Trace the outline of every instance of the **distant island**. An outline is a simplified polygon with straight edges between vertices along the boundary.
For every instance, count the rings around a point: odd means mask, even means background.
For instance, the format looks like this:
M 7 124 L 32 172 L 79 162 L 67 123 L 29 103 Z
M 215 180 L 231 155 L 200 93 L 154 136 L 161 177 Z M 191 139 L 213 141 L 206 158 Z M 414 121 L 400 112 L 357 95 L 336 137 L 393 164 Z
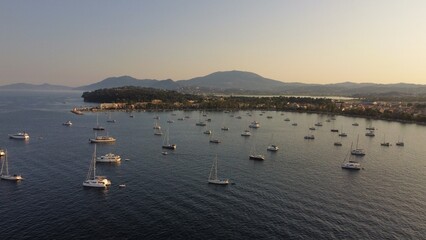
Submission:
M 368 99 L 353 99 L 344 101 L 327 98 L 299 97 L 277 96 L 262 97 L 248 96 L 228 96 L 206 95 L 182 93 L 175 91 L 147 88 L 129 86 L 125 87 L 103 89 L 99 89 L 94 91 L 84 92 L 82 96 L 85 102 L 101 103 L 98 107 L 90 108 L 83 108 L 78 110 L 85 111 L 114 110 L 124 110 L 128 111 L 139 110 L 207 110 L 222 111 L 227 110 L 231 111 L 236 110 L 260 110 L 310 112 L 319 113 L 344 115 L 405 122 L 414 122 L 426 124 L 426 104 L 421 102 L 407 103 L 391 101 L 372 101 Z

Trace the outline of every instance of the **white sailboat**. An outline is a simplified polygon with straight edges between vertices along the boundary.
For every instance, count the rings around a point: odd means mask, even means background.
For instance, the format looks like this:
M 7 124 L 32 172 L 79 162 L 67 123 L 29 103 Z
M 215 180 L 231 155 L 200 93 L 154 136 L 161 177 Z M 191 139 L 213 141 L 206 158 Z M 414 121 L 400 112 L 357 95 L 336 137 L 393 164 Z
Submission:
M 381 144 L 381 146 L 387 146 L 388 147 L 392 145 L 388 142 L 387 141 L 386 143 L 385 136 L 384 134 L 383 141 Z
M 396 146 L 404 146 L 404 141 L 399 139 L 399 138 L 398 136 L 398 141 L 396 142 Z
M 113 119 L 111 117 L 111 112 L 109 112 L 108 118 L 107 122 L 110 123 L 114 123 L 117 121 Z
M 229 184 L 229 180 L 227 179 L 219 179 L 217 175 L 218 163 L 217 165 L 218 159 L 217 161 L 217 156 L 216 156 L 213 162 L 212 166 L 210 170 L 209 178 L 208 179 L 208 183 L 213 184 L 221 185 L 225 185 Z
M 176 144 L 170 144 L 169 141 L 169 129 L 167 129 L 165 136 L 163 140 L 163 143 L 162 148 L 167 149 L 175 150 L 176 148 Z
M 267 147 L 267 151 L 270 151 L 275 152 L 279 150 L 279 147 L 273 144 L 272 145 L 273 139 L 273 134 L 272 134 L 270 142 L 272 143 Z
M 251 152 L 249 156 L 249 159 L 254 160 L 258 160 L 262 161 L 266 158 L 263 155 L 259 154 L 257 154 L 256 149 L 255 143 L 254 141 L 253 146 Z
M 104 176 L 97 176 L 96 173 L 96 145 L 95 143 L 94 151 L 88 173 L 87 174 L 86 179 L 83 183 L 83 186 L 88 187 L 102 188 L 106 188 L 107 186 L 111 185 L 111 181 L 109 180 Z
M 100 131 L 101 131 L 105 130 L 105 128 L 99 125 L 98 118 L 98 112 L 96 116 L 97 117 L 96 120 L 96 127 L 93 127 L 93 130 Z
M 342 170 L 343 169 L 356 170 L 360 170 L 361 168 L 361 164 L 358 162 L 354 160 L 351 160 L 351 158 L 352 154 L 349 154 L 349 151 L 348 153 L 345 157 L 341 165 Z M 350 153 L 352 153 L 352 144 L 351 147 Z
M 5 157 L 2 163 L 2 165 L 0 173 L 0 178 L 4 180 L 8 180 L 15 181 L 23 180 L 22 176 L 17 174 L 12 174 L 14 175 L 9 174 L 8 161 L 8 157 L 7 150 L 5 150 Z
M 353 150 L 351 146 L 351 154 L 353 155 L 360 156 L 364 156 L 365 154 L 365 153 L 364 149 L 358 148 L 359 136 L 358 134 L 356 148 L 354 149 Z

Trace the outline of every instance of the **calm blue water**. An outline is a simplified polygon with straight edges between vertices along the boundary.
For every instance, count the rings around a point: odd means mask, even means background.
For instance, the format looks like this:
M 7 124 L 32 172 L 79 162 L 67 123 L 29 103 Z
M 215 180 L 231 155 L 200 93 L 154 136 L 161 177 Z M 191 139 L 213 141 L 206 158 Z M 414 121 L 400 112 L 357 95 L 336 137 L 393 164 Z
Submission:
M 98 174 L 105 175 L 113 182 L 108 190 L 86 189 L 81 186 L 88 170 L 93 147 L 87 140 L 94 135 L 91 127 L 96 126 L 96 114 L 88 113 L 80 117 L 69 112 L 72 107 L 84 105 L 79 93 L 71 92 L 54 93 L 48 92 L 0 92 L 0 147 L 8 149 L 11 173 L 22 173 L 26 180 L 18 183 L 0 181 L 0 239 L 101 239 L 366 239 L 426 239 L 426 126 L 337 116 L 335 121 L 325 122 L 327 115 L 267 112 L 262 117 L 258 111 L 252 111 L 252 118 L 242 111 L 233 113 L 209 112 L 207 117 L 213 120 L 207 127 L 194 126 L 201 115 L 197 112 L 164 112 L 158 113 L 136 112 L 131 119 L 128 113 L 120 112 L 111 113 L 117 123 L 107 123 L 107 114 L 99 113 L 99 121 L 116 140 L 116 144 L 98 145 L 98 155 L 113 152 L 129 160 L 117 165 L 98 164 Z M 359 147 L 366 149 L 366 157 L 358 158 L 365 170 L 354 172 L 342 170 L 340 165 L 359 133 Z M 166 156 L 161 155 L 162 137 L 153 136 L 154 115 L 159 115 L 163 131 L 169 126 L 170 142 L 177 144 L 177 150 Z M 219 176 L 229 179 L 236 184 L 225 187 L 206 184 L 211 164 L 216 154 L 219 160 Z M 262 128 L 252 130 L 253 136 L 245 138 L 239 135 L 253 119 L 259 121 Z M 26 130 L 32 138 L 27 142 L 12 140 L 6 134 Z M 314 132 L 316 139 L 312 141 L 303 140 L 303 136 L 309 133 L 308 128 L 320 120 L 325 125 Z M 254 147 L 267 158 L 262 162 L 248 160 L 248 154 Z M 208 135 L 202 133 L 211 128 L 215 137 L 222 139 L 222 144 L 210 144 Z M 365 126 L 377 127 L 376 138 L 365 137 Z M 277 153 L 266 152 L 266 147 L 272 141 L 281 148 Z M 348 134 L 347 138 L 339 138 L 336 133 L 329 132 L 331 128 L 343 129 Z M 405 141 L 405 147 L 394 146 L 399 137 Z M 379 146 L 384 138 L 392 143 L 391 147 Z M 334 147 L 333 142 L 341 139 L 343 147 Z M 74 122 L 72 127 L 61 126 L 67 120 Z M 229 131 L 219 131 L 222 125 L 229 126 Z M 176 120 L 186 115 L 191 118 L 181 121 Z M 243 119 L 237 119 L 230 114 L 241 115 Z M 173 119 L 175 123 L 167 124 L 167 119 Z M 118 184 L 126 184 L 127 188 L 119 188 Z M 359 122 L 359 127 L 352 126 L 352 122 Z M 299 126 L 291 126 L 296 121 Z M 283 121 L 288 117 L 290 122 Z

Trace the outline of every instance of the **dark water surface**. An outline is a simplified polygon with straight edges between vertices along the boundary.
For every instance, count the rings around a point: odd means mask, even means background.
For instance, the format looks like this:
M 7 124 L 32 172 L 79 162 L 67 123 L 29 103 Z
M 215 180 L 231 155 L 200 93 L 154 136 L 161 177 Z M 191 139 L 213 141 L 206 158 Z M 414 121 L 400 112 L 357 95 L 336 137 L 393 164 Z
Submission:
M 426 126 L 337 116 L 335 121 L 325 122 L 331 116 L 311 114 L 267 112 L 260 116 L 260 111 L 253 111 L 249 117 L 244 111 L 228 113 L 209 111 L 207 117 L 213 120 L 205 127 L 194 126 L 200 116 L 199 112 L 134 112 L 134 119 L 124 112 L 113 112 L 112 117 L 118 122 L 107 123 L 108 114 L 99 113 L 99 122 L 107 128 L 108 134 L 118 139 L 115 144 L 98 145 L 98 155 L 112 152 L 123 156 L 121 164 L 98 164 L 98 174 L 107 176 L 112 182 L 112 186 L 105 190 L 83 188 L 82 184 L 88 170 L 93 147 L 87 140 L 94 136 L 92 129 L 96 124 L 96 114 L 90 113 L 80 116 L 70 113 L 71 107 L 83 105 L 80 92 L 9 92 L 0 92 L 0 147 L 8 149 L 11 173 L 22 173 L 25 180 L 17 183 L 0 180 L 0 239 L 275 239 L 426 239 Z M 366 156 L 358 159 L 365 170 L 354 172 L 340 169 L 340 165 L 359 133 L 359 147 L 366 149 Z M 170 142 L 177 144 L 177 149 L 165 156 L 161 154 L 162 137 L 153 136 L 154 115 L 160 116 L 160 123 L 164 131 L 169 128 Z M 219 160 L 219 176 L 230 179 L 235 185 L 217 186 L 206 184 L 211 164 L 216 154 Z M 32 136 L 27 142 L 8 139 L 7 134 L 26 130 Z M 253 136 L 245 138 L 239 135 L 254 119 L 261 123 L 260 129 L 252 129 Z M 248 156 L 254 145 L 258 153 L 264 154 L 266 158 L 263 162 L 249 160 Z M 302 139 L 319 120 L 324 125 L 313 132 L 316 138 L 312 141 Z M 202 133 L 207 129 L 212 129 L 214 137 L 223 140 L 220 144 L 209 144 L 209 136 Z M 364 136 L 367 126 L 377 127 L 376 136 L 372 138 Z M 272 142 L 281 147 L 277 153 L 267 152 L 265 147 Z M 348 133 L 347 138 L 339 138 L 336 133 L 329 132 L 332 127 Z M 390 147 L 379 146 L 384 138 L 394 145 Z M 405 147 L 394 146 L 398 138 L 405 141 Z M 67 120 L 74 122 L 72 127 L 61 126 Z M 334 147 L 333 142 L 339 140 L 343 143 L 343 147 Z M 221 131 L 222 124 L 228 126 L 230 131 Z M 126 184 L 127 188 L 119 188 L 118 184 Z M 176 120 L 185 116 L 190 116 L 183 121 Z M 358 121 L 359 127 L 351 126 Z M 166 123 L 170 118 L 174 123 Z

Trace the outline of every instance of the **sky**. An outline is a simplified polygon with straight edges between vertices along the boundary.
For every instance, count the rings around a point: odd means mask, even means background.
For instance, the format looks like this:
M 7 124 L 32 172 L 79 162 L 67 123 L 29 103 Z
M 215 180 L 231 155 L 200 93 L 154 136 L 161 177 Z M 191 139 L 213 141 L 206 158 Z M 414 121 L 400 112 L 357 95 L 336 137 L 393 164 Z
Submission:
M 70 86 L 79 86 L 97 82 L 108 77 L 127 75 L 140 79 L 165 79 L 182 80 L 206 75 L 218 71 L 239 70 L 253 72 L 264 77 L 286 82 L 318 83 L 322 84 L 343 82 L 404 83 L 426 84 L 426 0 L 269 0 L 262 1 L 254 0 L 128 0 L 124 1 L 108 0 L 78 0 L 68 1 L 46 0 L 0 0 L 0 85 L 24 82 L 36 84 L 46 83 Z

